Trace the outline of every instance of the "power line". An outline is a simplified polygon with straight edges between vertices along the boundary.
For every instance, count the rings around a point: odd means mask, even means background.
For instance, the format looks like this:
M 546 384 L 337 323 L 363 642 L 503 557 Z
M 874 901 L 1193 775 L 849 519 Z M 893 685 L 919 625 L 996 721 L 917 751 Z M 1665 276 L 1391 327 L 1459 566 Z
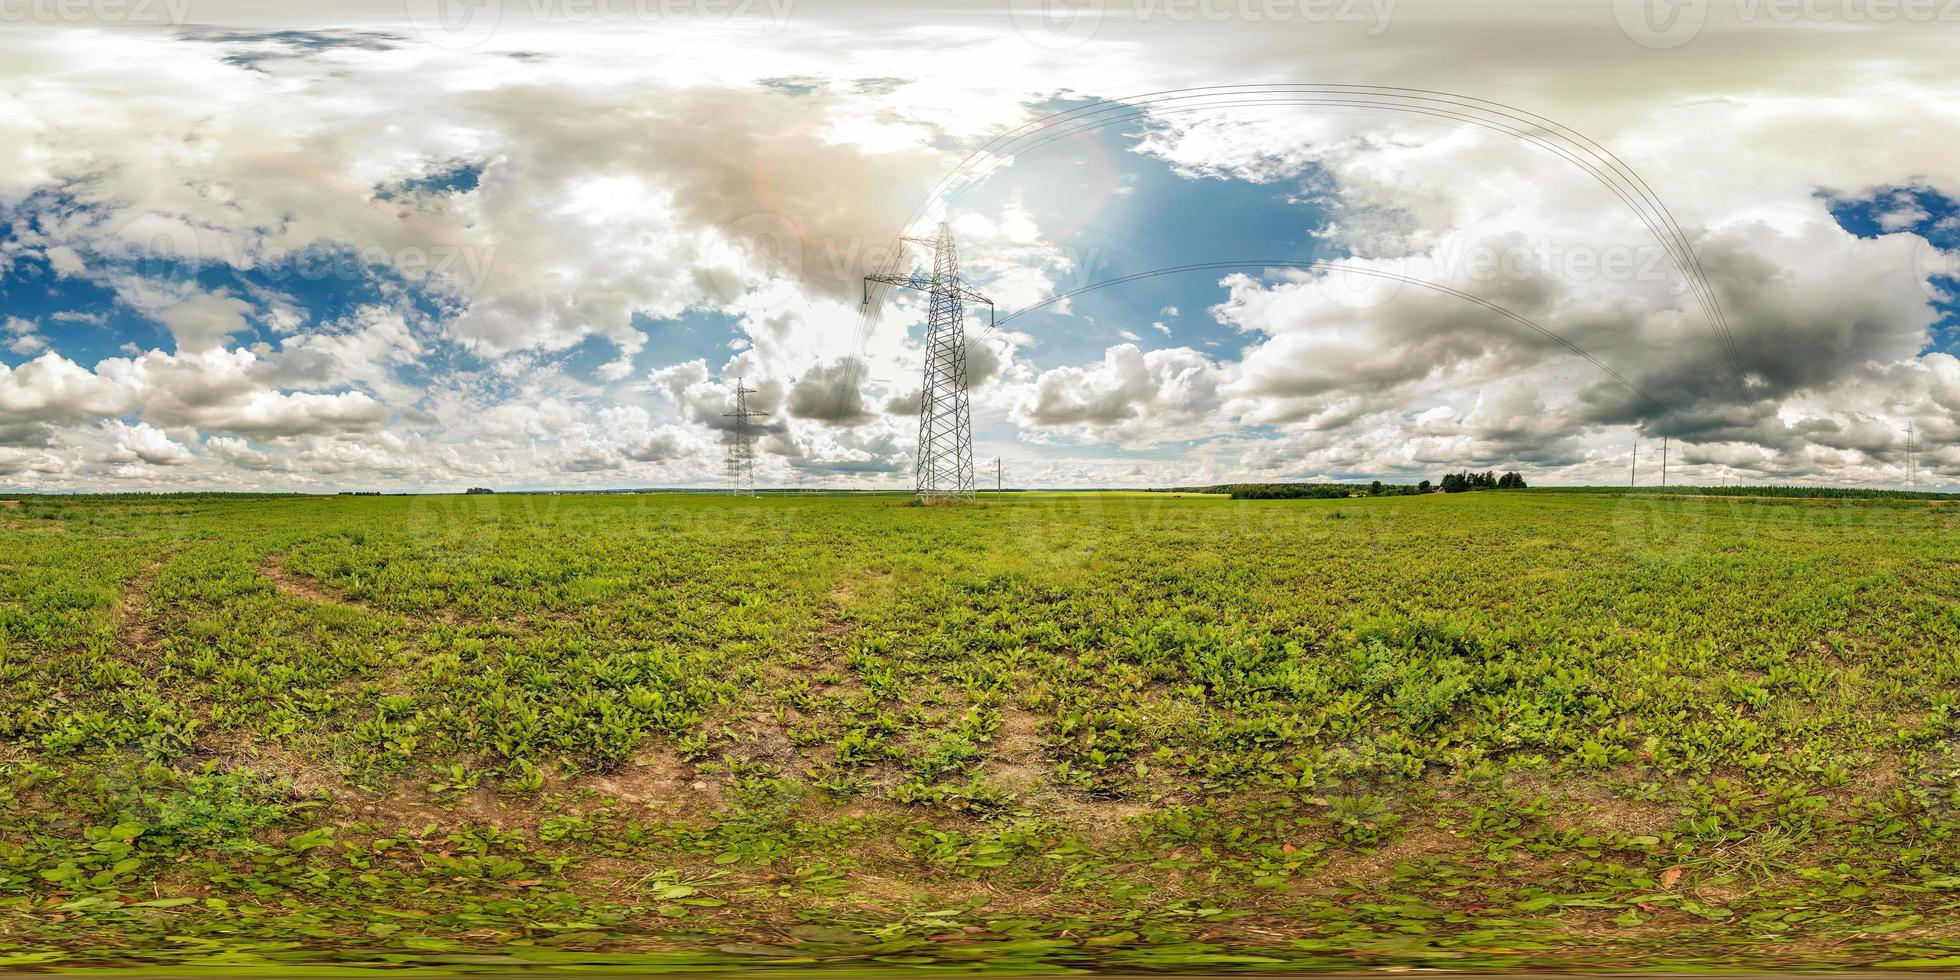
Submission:
M 1024 123 L 978 148 L 940 181 L 908 218 L 907 225 L 1035 149 L 1109 126 L 1173 113 L 1259 106 L 1280 106 L 1391 111 L 1469 124 L 1494 131 L 1558 156 L 1593 177 L 1632 209 L 1683 275 L 1716 334 L 1731 372 L 1744 392 L 1748 389 L 1740 354 L 1719 299 L 1692 245 L 1673 213 L 1639 174 L 1602 144 L 1561 123 L 1506 103 L 1459 94 L 1405 87 L 1311 83 L 1211 86 L 1165 90 L 1115 99 L 1097 100 Z M 868 303 L 853 349 L 854 356 L 862 346 L 873 322 Z
M 768 412 L 748 409 L 746 395 L 758 392 L 745 387 L 743 379 L 739 378 L 734 392 L 736 401 L 734 410 L 723 414 L 734 419 L 733 439 L 726 461 L 732 496 L 755 496 L 753 466 L 754 459 L 753 440 L 748 424 L 750 418 L 768 416 Z
M 921 391 L 918 450 L 915 462 L 916 493 L 923 500 L 971 498 L 975 490 L 964 325 L 964 302 L 985 303 L 992 314 L 994 303 L 960 279 L 955 243 L 949 225 L 943 222 L 933 238 L 906 237 L 904 241 L 931 247 L 934 255 L 932 275 L 880 274 L 864 277 L 864 302 L 869 310 L 872 282 L 922 290 L 930 296 L 925 344 L 926 354 Z
M 1365 275 L 1422 287 L 1463 299 L 1520 324 L 1585 360 L 1668 417 L 1680 421 L 1665 405 L 1634 382 L 1565 337 L 1523 316 L 1471 293 L 1443 284 L 1390 271 L 1340 263 L 1280 259 L 1195 263 L 1136 273 L 1101 281 L 1053 295 L 1035 304 L 999 317 L 996 323 L 1004 324 L 1078 295 L 1157 276 L 1197 271 L 1255 268 L 1289 268 Z
M 937 184 L 906 221 L 907 229 L 935 210 L 942 212 L 951 200 L 1032 151 L 1119 124 L 1180 113 L 1249 108 L 1288 107 L 1357 112 L 1389 112 L 1478 126 L 1557 157 L 1596 180 L 1630 209 L 1680 272 L 1718 339 L 1729 370 L 1745 394 L 1748 386 L 1739 350 L 1714 287 L 1679 220 L 1642 176 L 1604 145 L 1562 123 L 1506 103 L 1459 94 L 1407 87 L 1297 83 L 1181 88 L 1086 103 L 1022 124 L 975 149 Z M 1669 416 L 1674 414 L 1637 385 L 1573 343 L 1516 314 L 1460 290 L 1380 270 L 1346 269 L 1412 283 L 1468 299 L 1524 324 L 1581 357 Z M 865 301 L 851 353 L 862 373 L 860 354 L 876 319 L 872 282 L 923 288 L 916 277 L 892 274 L 904 253 L 896 247 L 878 274 L 866 277 Z M 1009 319 L 1078 293 L 1167 272 L 1219 267 L 1223 264 L 1201 264 L 1122 277 L 1063 294 L 1003 319 Z M 1262 264 L 1302 268 L 1333 268 L 1329 263 L 1271 262 Z M 928 436 L 922 395 L 921 465 Z M 939 237 L 951 242 L 942 220 Z M 923 240 L 902 234 L 899 242 Z

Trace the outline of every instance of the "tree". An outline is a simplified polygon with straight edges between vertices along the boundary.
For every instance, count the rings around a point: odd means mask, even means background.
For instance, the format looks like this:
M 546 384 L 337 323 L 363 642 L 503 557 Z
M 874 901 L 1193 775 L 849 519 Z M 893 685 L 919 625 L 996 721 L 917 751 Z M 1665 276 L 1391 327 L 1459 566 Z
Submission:
M 1497 489 L 1526 489 L 1526 482 L 1519 473 L 1512 471 L 1504 474 L 1498 481 Z
M 1424 494 L 1432 492 L 1433 487 L 1431 481 L 1424 479 L 1418 484 L 1418 492 Z
M 1370 496 L 1380 496 L 1383 491 L 1383 484 L 1380 480 L 1376 480 L 1371 483 L 1368 491 Z

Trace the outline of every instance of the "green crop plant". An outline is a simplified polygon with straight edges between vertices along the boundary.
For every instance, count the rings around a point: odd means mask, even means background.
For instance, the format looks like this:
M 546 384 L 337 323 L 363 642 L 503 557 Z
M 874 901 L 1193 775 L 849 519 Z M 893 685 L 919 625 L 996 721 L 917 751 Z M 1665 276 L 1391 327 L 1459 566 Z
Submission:
M 1171 494 L 1021 494 L 969 507 L 916 508 L 882 496 L 113 497 L 29 498 L 0 527 L 0 967 L 285 970 L 303 965 L 527 969 L 1290 969 L 1642 967 L 1931 966 L 1960 961 L 1960 717 L 1958 509 L 1944 500 L 1534 491 L 1249 499 Z

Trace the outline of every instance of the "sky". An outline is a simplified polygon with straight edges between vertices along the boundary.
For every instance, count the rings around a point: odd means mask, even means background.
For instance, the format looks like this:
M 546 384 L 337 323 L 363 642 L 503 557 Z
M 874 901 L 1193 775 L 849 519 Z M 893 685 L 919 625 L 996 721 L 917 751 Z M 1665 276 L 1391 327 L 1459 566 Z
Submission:
M 1075 0 L 883 5 L 838 0 L 0 0 L 0 491 L 429 491 L 721 486 L 736 383 L 753 388 L 759 487 L 910 488 L 926 298 L 885 289 L 864 305 L 864 274 L 929 268 L 931 254 L 898 239 L 950 227 L 968 283 L 995 304 L 966 310 L 977 468 L 1020 487 L 1175 486 L 1247 481 L 1435 479 L 1457 469 L 1520 471 L 1534 484 L 1610 484 L 1657 481 L 1664 438 L 1672 483 L 1792 483 L 1960 490 L 1960 309 L 1960 4 L 1937 0 Z

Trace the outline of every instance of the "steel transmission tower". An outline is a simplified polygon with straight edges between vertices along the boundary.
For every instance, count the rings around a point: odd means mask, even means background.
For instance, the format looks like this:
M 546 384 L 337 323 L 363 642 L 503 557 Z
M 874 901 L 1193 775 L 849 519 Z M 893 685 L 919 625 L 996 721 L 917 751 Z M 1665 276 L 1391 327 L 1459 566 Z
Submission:
M 915 274 L 878 274 L 865 277 L 865 304 L 870 303 L 870 284 L 875 282 L 917 289 L 930 295 L 919 421 L 919 442 L 915 464 L 916 492 L 924 500 L 972 497 L 975 488 L 964 327 L 964 302 L 985 303 L 992 313 L 994 303 L 967 285 L 959 276 L 956 248 L 949 226 L 942 222 L 935 238 L 906 237 L 902 240 L 930 247 L 934 255 L 931 276 Z
M 748 419 L 765 416 L 770 413 L 748 409 L 746 394 L 756 393 L 755 389 L 746 389 L 742 379 L 738 378 L 735 409 L 723 415 L 734 419 L 734 438 L 726 462 L 729 473 L 730 495 L 755 497 L 753 470 L 754 452 L 753 437 L 749 430 Z
M 1908 427 L 1906 452 L 1908 461 L 1908 488 L 1916 490 L 1916 423 L 1909 422 Z

